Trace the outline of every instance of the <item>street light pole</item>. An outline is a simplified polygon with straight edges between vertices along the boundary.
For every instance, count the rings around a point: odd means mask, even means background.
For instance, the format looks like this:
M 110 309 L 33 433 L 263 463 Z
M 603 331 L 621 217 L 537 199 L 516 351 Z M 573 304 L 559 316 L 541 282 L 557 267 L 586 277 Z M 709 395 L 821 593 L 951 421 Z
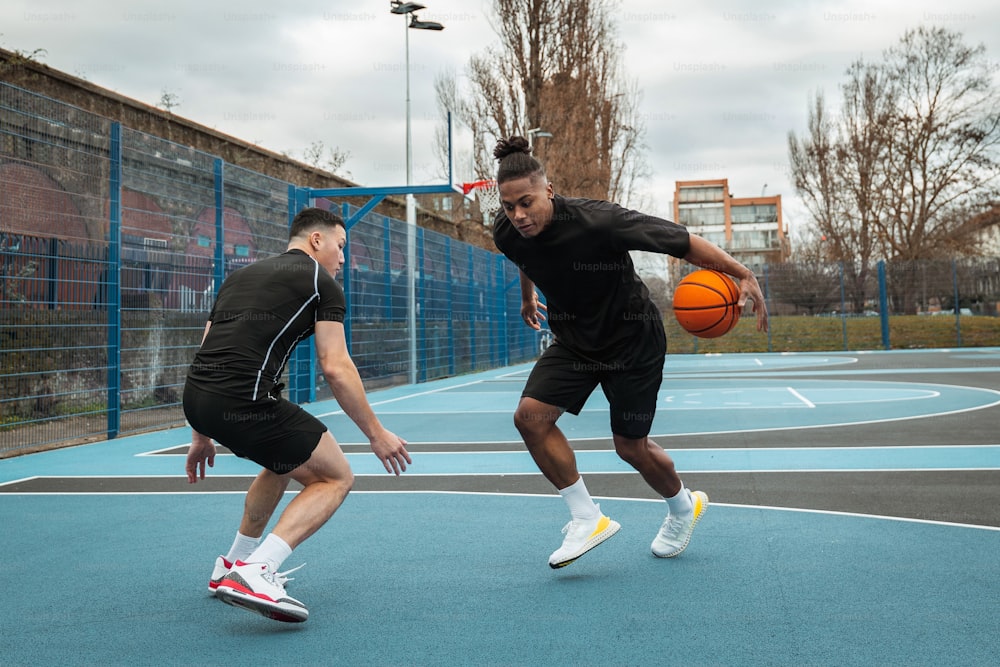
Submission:
M 406 208 L 407 240 L 407 282 L 409 345 L 409 382 L 414 385 L 417 381 L 416 290 L 416 202 L 413 193 L 407 193 L 405 196 Z M 415 29 L 441 31 L 444 27 L 441 23 L 430 21 L 420 21 L 414 12 L 426 7 L 418 3 L 390 0 L 391 13 L 409 17 L 405 29 L 405 76 L 406 84 L 405 107 L 406 145 L 406 186 L 412 185 L 412 141 L 411 118 L 410 69 L 409 58 L 409 29 Z
M 405 25 L 405 125 L 406 157 L 405 172 L 406 178 L 405 183 L 407 186 L 412 185 L 412 142 L 411 119 L 411 100 L 410 77 L 409 46 L 409 26 Z M 408 199 L 413 196 L 408 193 L 407 197 Z
M 417 353 L 416 316 L 417 303 L 416 294 L 416 202 L 413 193 L 408 192 L 405 196 L 407 235 L 407 281 L 409 348 L 409 384 L 417 384 Z M 406 103 L 405 107 L 406 143 L 406 186 L 412 185 L 412 142 L 409 51 L 409 27 L 407 24 L 405 41 L 406 55 L 405 59 L 406 77 Z

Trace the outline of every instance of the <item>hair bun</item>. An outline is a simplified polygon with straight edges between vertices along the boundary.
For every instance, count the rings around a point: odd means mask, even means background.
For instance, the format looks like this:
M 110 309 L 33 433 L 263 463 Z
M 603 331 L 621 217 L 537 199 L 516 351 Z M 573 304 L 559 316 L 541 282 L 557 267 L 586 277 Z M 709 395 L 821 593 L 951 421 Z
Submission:
M 498 141 L 493 152 L 495 159 L 500 160 L 509 155 L 518 153 L 522 153 L 530 156 L 532 152 L 531 146 L 526 138 L 515 134 L 507 139 L 502 139 Z

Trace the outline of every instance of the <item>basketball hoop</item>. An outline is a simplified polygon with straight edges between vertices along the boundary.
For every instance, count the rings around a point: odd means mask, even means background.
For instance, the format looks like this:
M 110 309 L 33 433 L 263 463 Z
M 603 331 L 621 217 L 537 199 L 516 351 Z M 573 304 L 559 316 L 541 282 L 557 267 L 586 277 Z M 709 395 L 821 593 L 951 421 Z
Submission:
M 475 196 L 478 200 L 480 209 L 483 215 L 483 220 L 484 224 L 491 224 L 494 216 L 501 208 L 500 198 L 498 186 L 496 180 L 481 180 L 471 183 L 463 184 L 463 192 L 467 195 L 474 192 Z

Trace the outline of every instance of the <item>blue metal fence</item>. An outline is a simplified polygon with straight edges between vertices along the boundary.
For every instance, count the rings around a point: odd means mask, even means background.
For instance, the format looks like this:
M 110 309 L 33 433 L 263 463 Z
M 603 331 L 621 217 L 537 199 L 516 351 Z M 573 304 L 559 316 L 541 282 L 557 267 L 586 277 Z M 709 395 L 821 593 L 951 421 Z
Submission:
M 350 224 L 347 264 L 341 279 L 348 297 L 350 349 L 369 388 L 438 378 L 526 361 L 539 353 L 539 335 L 521 324 L 517 269 L 499 255 L 373 212 L 371 202 L 358 209 L 323 193 L 233 165 L 215 156 L 125 127 L 69 105 L 0 82 L 0 453 L 119 435 L 176 424 L 183 419 L 179 401 L 187 367 L 198 345 L 216 291 L 226 275 L 252 261 L 284 251 L 289 222 L 297 211 L 309 204 L 338 209 Z M 762 338 L 747 321 L 724 338 L 730 349 L 761 351 L 884 349 L 938 344 L 942 338 L 923 338 L 913 330 L 944 329 L 946 345 L 1000 345 L 992 317 L 1000 314 L 1000 258 L 880 263 L 872 267 L 789 263 L 757 267 L 773 318 L 770 335 Z M 302 345 L 290 361 L 286 379 L 291 400 L 302 402 L 330 396 L 309 345 Z M 667 316 L 671 352 L 698 351 L 711 347 L 681 332 Z M 669 311 L 670 281 L 649 287 L 665 312 Z M 672 266 L 671 282 L 690 265 Z
M 339 202 L 305 199 L 293 184 L 228 163 L 218 157 L 128 128 L 65 104 L 4 84 L 0 88 L 0 452 L 108 437 L 176 424 L 183 420 L 180 401 L 185 374 L 200 341 L 206 317 L 223 278 L 241 266 L 285 250 L 290 219 L 305 204 L 338 208 Z M 530 335 L 509 336 L 504 332 L 503 295 L 495 293 L 511 283 L 510 267 L 492 271 L 502 262 L 497 255 L 427 230 L 417 229 L 418 267 L 407 265 L 405 222 L 368 212 L 349 232 L 349 263 L 341 277 L 349 300 L 350 347 L 368 387 L 433 379 L 532 358 L 538 350 Z M 286 380 L 292 400 L 307 401 L 330 396 L 309 345 L 301 345 L 288 367 Z M 405 279 L 408 271 L 415 270 L 417 325 L 411 328 Z M 407 353 L 412 344 L 418 352 L 415 360 Z

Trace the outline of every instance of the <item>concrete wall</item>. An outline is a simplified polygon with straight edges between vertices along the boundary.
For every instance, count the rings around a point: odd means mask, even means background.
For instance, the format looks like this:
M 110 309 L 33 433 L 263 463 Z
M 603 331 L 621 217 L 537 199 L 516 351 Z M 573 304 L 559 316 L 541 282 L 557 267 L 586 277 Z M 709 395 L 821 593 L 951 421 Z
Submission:
M 146 133 L 217 156 L 229 163 L 301 186 L 323 188 L 361 185 L 277 153 L 270 151 L 238 138 L 230 136 L 155 107 L 124 96 L 0 48 L 0 80 L 118 122 L 126 127 Z M 418 210 L 417 225 L 479 247 L 495 251 L 490 230 L 475 220 L 452 220 L 424 210 Z M 376 208 L 376 212 L 405 221 L 405 204 L 402 197 L 388 198 Z M 358 206 L 365 204 L 368 198 L 355 198 L 346 200 Z M 457 209 L 461 197 L 455 194 Z

